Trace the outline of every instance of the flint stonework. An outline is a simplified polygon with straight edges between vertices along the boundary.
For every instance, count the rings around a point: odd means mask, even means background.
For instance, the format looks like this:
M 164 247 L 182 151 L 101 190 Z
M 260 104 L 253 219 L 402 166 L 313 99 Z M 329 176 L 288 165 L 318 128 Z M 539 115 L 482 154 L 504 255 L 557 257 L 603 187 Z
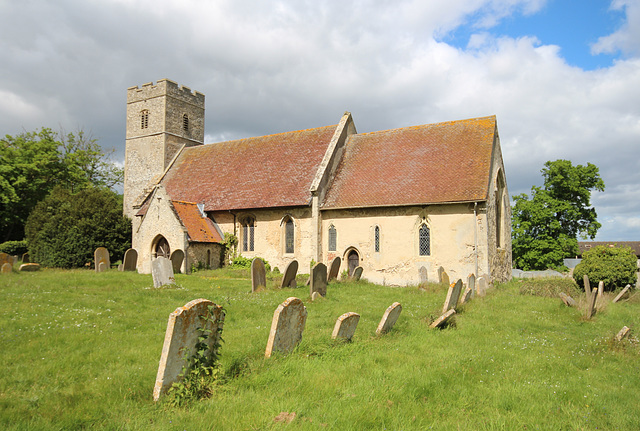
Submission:
M 123 260 L 123 271 L 135 271 L 137 266 L 138 254 L 135 249 L 130 248 L 125 252 Z
M 298 269 L 298 264 L 297 260 L 292 260 L 287 266 L 285 270 L 281 286 L 283 288 L 287 287 L 294 288 L 297 286 L 296 281 L 296 277 Z
M 174 273 L 180 273 L 184 259 L 184 251 L 180 249 L 177 249 L 171 253 L 170 259 L 171 261 Z
M 105 262 L 106 268 L 110 268 L 111 264 L 108 250 L 104 247 L 98 247 L 94 252 L 94 264 L 96 272 L 100 272 L 100 262 Z
M 448 291 L 447 296 L 444 303 L 442 312 L 445 313 L 452 308 L 455 309 L 458 303 L 462 287 L 462 280 L 460 279 L 454 284 L 450 284 Z
M 252 287 L 252 292 L 256 292 L 260 287 L 266 287 L 266 271 L 264 263 L 260 258 L 254 258 L 251 265 Z
M 206 299 L 196 299 L 177 309 L 170 314 L 164 340 L 161 357 L 153 393 L 154 402 L 156 401 L 170 388 L 173 383 L 181 380 L 180 374 L 186 365 L 187 369 L 192 365 L 190 359 L 194 354 L 200 336 L 208 335 L 204 341 L 208 348 L 207 355 L 217 354 L 217 347 L 220 343 L 225 314 L 221 307 Z
M 152 261 L 152 275 L 154 286 L 157 288 L 166 285 L 171 285 L 175 284 L 175 279 L 171 262 L 168 258 L 164 257 L 158 257 Z
M 339 338 L 350 341 L 354 335 L 356 329 L 360 318 L 360 315 L 354 312 L 349 312 L 340 316 L 337 320 L 332 333 L 332 339 L 336 339 Z
M 307 317 L 307 311 L 301 300 L 294 297 L 290 297 L 277 307 L 274 313 L 268 341 L 264 357 L 269 358 L 276 351 L 287 354 L 301 341 Z
M 443 314 L 430 325 L 430 328 L 436 328 L 441 326 L 448 321 L 448 319 L 456 313 L 455 309 L 450 309 L 450 310 Z
M 329 282 L 332 280 L 337 279 L 339 272 L 341 264 L 341 258 L 339 257 L 335 257 L 331 262 L 329 269 L 327 280 Z
M 354 269 L 353 275 L 352 277 L 354 281 L 359 281 L 361 278 L 363 271 L 363 267 L 359 266 Z
M 317 263 L 312 269 L 310 280 L 311 280 L 310 287 L 310 296 L 313 296 L 313 293 L 316 292 L 322 296 L 326 296 L 327 286 L 327 270 L 326 266 L 322 263 Z
M 376 334 L 379 335 L 383 334 L 391 330 L 395 324 L 402 310 L 401 303 L 396 302 L 389 306 L 386 310 L 376 330 Z

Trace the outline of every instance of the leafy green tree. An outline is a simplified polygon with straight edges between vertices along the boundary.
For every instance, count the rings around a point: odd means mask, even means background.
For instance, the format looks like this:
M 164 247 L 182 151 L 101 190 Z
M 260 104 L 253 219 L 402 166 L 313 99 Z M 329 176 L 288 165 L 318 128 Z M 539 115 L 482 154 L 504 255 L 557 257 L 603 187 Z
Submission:
M 26 132 L 14 137 L 7 135 L 4 139 L 0 139 L 0 242 L 11 240 L 20 240 L 24 238 L 24 225 L 28 216 L 35 206 L 51 192 L 55 186 L 62 186 L 74 191 L 87 187 L 100 186 L 112 187 L 123 181 L 123 170 L 109 161 L 110 153 L 104 153 L 95 140 L 87 136 L 81 131 L 74 134 L 55 133 L 45 127 L 35 132 Z
M 589 162 L 586 166 L 579 165 L 573 166 L 571 162 L 566 160 L 547 161 L 541 171 L 544 179 L 544 187 L 532 187 L 530 199 L 526 194 L 514 196 L 514 204 L 512 212 L 512 249 L 514 266 L 524 270 L 560 269 L 564 266 L 561 259 L 578 254 L 577 235 L 585 238 L 594 238 L 601 225 L 597 220 L 597 214 L 590 202 L 592 190 L 603 191 L 605 186 L 597 167 Z
M 603 280 L 605 290 L 612 291 L 627 284 L 635 285 L 637 278 L 637 258 L 630 247 L 610 247 L 601 245 L 584 252 L 582 261 L 574 269 L 573 276 L 578 285 L 584 288 L 584 275 L 587 275 L 593 286 Z
M 75 193 L 58 186 L 45 199 L 38 203 L 28 218 L 25 229 L 31 260 L 45 266 L 66 268 L 80 267 L 93 260 L 93 253 L 97 247 L 105 247 L 109 250 L 111 262 L 121 259 L 124 253 L 131 243 L 131 221 L 122 215 L 122 196 L 106 188 L 85 188 Z

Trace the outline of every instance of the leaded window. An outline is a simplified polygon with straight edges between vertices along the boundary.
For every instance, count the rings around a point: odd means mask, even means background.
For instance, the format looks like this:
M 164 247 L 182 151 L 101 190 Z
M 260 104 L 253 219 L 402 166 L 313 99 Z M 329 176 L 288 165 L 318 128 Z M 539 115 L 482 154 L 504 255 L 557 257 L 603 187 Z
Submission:
M 243 251 L 254 251 L 254 239 L 255 221 L 252 217 L 248 217 L 243 223 Z
M 328 250 L 331 251 L 336 251 L 337 245 L 337 233 L 336 229 L 334 225 L 329 226 L 329 239 Z
M 376 253 L 379 252 L 380 252 L 380 230 L 379 226 L 375 226 L 374 233 L 374 249 Z
M 430 231 L 428 227 L 424 224 L 420 226 L 419 235 L 419 254 L 422 256 L 430 256 Z
M 291 218 L 287 218 L 285 225 L 285 253 L 294 253 L 294 224 Z

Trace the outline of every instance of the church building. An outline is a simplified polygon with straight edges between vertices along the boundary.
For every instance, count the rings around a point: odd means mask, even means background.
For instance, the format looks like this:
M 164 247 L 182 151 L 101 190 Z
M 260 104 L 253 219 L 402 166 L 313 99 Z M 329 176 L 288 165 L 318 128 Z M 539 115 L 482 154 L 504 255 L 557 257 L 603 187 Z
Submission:
M 185 256 L 182 271 L 189 273 L 192 267 L 219 268 L 225 232 L 238 238 L 237 253 L 247 258 L 261 257 L 281 270 L 295 258 L 304 274 L 309 272 L 311 265 L 319 261 L 327 264 L 338 255 L 343 261 L 342 271 L 352 272 L 356 266 L 363 266 L 363 278 L 384 285 L 409 285 L 438 280 L 438 268 L 443 267 L 453 280 L 473 274 L 487 276 L 490 281 L 506 281 L 511 275 L 511 213 L 496 118 L 491 116 L 358 134 L 352 115 L 347 112 L 333 125 L 204 145 L 204 95 L 166 79 L 127 89 L 127 107 L 124 213 L 133 220 L 132 246 L 138 251 L 138 271 L 149 274 L 152 260 L 181 249 Z

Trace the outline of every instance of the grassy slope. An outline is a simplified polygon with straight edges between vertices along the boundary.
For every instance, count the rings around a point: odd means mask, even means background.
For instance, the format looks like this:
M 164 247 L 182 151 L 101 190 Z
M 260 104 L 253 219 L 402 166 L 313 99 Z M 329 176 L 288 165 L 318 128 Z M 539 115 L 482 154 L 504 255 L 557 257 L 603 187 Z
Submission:
M 512 282 L 465 306 L 452 327 L 444 330 L 428 330 L 429 319 L 438 316 L 446 293 L 442 288 L 420 289 L 383 287 L 364 283 L 339 283 L 330 285 L 327 298 L 311 304 L 306 287 L 249 294 L 251 281 L 228 271 L 203 272 L 190 276 L 177 276 L 180 289 L 151 289 L 151 276 L 132 273 L 46 270 L 39 273 L 12 274 L 0 277 L 0 345 L 0 429 L 280 429 L 510 429 L 639 429 L 637 390 L 640 386 L 639 349 L 635 340 L 615 344 L 611 338 L 624 325 L 640 328 L 640 303 L 636 301 L 605 305 L 592 321 L 584 321 L 579 310 L 564 307 L 559 299 L 519 294 L 524 283 Z M 201 296 L 223 305 L 227 311 L 221 361 L 227 374 L 242 373 L 217 387 L 215 396 L 180 410 L 152 402 L 151 396 L 168 316 L 176 307 Z M 309 312 L 302 344 L 291 355 L 262 359 L 274 309 L 290 295 L 302 298 Z M 354 342 L 346 344 L 331 341 L 330 335 L 337 317 L 348 310 L 362 314 Z M 403 311 L 392 333 L 376 338 L 375 329 L 386 307 L 395 301 L 403 303 Z M 279 412 L 296 412 L 296 419 L 289 425 L 273 422 Z

